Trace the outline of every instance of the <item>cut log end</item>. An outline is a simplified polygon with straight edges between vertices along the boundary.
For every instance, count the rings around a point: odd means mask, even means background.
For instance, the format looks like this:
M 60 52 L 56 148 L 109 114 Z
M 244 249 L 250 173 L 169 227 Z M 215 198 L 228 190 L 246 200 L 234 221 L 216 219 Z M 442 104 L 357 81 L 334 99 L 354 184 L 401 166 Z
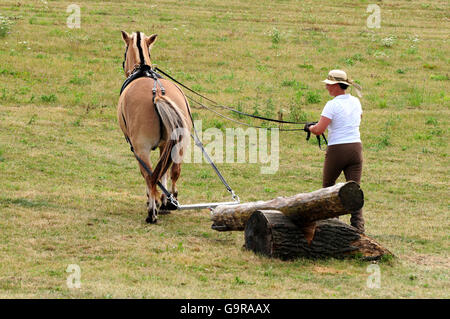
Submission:
M 258 215 L 256 217 L 257 212 L 251 216 L 248 222 L 245 233 L 245 247 L 254 251 L 268 256 L 272 255 L 272 245 L 273 243 L 272 238 L 271 227 L 268 219 L 262 216 Z
M 363 192 L 360 187 L 356 182 L 348 182 L 339 189 L 339 197 L 343 206 L 351 212 L 357 211 L 363 207 L 364 203 L 364 196 Z

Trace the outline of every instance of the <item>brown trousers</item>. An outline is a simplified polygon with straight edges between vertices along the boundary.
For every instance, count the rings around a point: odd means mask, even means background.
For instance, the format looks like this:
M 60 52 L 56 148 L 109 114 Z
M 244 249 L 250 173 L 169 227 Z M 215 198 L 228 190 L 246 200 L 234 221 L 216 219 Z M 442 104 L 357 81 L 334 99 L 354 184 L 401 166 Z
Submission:
M 325 157 L 325 161 L 323 171 L 323 187 L 333 186 L 343 170 L 347 182 L 351 180 L 360 184 L 363 160 L 362 151 L 362 143 L 348 143 L 346 144 L 339 144 L 328 146 Z M 350 221 L 352 226 L 364 233 L 364 221 L 362 212 L 362 208 L 360 211 L 352 212 Z

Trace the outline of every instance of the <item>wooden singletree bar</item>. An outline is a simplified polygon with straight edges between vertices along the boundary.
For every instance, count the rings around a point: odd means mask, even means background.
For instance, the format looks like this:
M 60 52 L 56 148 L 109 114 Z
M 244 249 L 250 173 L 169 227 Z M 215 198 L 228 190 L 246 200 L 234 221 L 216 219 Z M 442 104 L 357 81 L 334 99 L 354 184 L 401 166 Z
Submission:
M 279 211 L 268 210 L 255 212 L 247 222 L 245 230 L 245 247 L 257 253 L 270 257 L 286 260 L 302 257 L 307 258 L 323 258 L 332 257 L 336 258 L 357 257 L 367 260 L 375 260 L 379 259 L 385 255 L 392 255 L 392 253 L 372 239 L 365 235 L 360 233 L 357 229 L 336 219 L 331 219 L 315 222 L 315 230 L 311 242 L 306 238 L 304 229 L 300 228 Z
M 351 181 L 346 183 L 340 183 L 330 187 L 320 189 L 310 193 L 302 193 L 289 197 L 280 197 L 267 201 L 262 201 L 246 203 L 237 205 L 229 205 L 219 206 L 214 209 L 211 215 L 213 223 L 212 228 L 219 231 L 244 230 L 246 223 L 252 214 L 259 210 L 278 210 L 288 217 L 296 224 L 300 226 L 310 224 L 315 221 L 332 218 L 359 210 L 364 205 L 364 198 L 363 193 L 359 186 L 356 182 Z

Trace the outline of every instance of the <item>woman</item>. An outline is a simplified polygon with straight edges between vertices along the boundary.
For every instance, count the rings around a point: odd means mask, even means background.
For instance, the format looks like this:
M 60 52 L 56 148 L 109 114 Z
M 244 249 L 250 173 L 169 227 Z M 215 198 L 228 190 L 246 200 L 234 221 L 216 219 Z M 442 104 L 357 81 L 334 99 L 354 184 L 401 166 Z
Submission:
M 354 86 L 359 97 L 361 97 L 361 86 L 348 79 L 346 72 L 339 70 L 333 70 L 329 72 L 327 79 L 321 82 L 326 83 L 326 88 L 333 99 L 327 102 L 322 112 L 319 122 L 315 125 L 307 124 L 305 128 L 314 134 L 320 136 L 328 127 L 328 147 L 326 152 L 323 173 L 323 187 L 333 186 L 343 170 L 347 181 L 353 180 L 359 184 L 361 179 L 363 157 L 362 156 L 362 146 L 359 129 L 362 116 L 362 108 L 358 98 L 346 93 L 346 89 L 350 86 Z M 364 234 L 364 222 L 362 210 L 351 213 L 351 225 Z

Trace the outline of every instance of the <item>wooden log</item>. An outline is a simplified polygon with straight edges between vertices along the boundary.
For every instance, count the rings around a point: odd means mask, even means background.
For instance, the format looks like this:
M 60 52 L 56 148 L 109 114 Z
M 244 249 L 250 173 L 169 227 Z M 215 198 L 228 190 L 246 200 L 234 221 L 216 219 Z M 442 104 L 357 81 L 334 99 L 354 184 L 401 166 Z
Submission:
M 316 222 L 316 227 L 312 241 L 308 243 L 303 230 L 296 225 L 287 217 L 279 211 L 268 210 L 254 212 L 246 224 L 245 231 L 245 247 L 257 253 L 270 257 L 286 260 L 302 257 L 315 259 L 331 257 L 338 258 L 354 257 L 357 256 L 366 260 L 376 260 L 385 255 L 391 255 L 393 254 L 383 247 L 374 240 L 365 235 L 360 233 L 357 229 L 342 222 L 337 219 L 329 219 Z
M 363 193 L 359 186 L 356 182 L 351 181 L 346 183 L 340 183 L 330 187 L 320 189 L 310 193 L 302 193 L 289 197 L 279 197 L 269 201 L 263 201 L 253 202 L 236 205 L 225 205 L 216 207 L 211 214 L 211 218 L 213 222 L 212 228 L 219 231 L 240 230 L 244 230 L 245 224 L 252 214 L 259 210 L 276 210 L 280 211 L 291 219 L 295 224 L 302 225 L 310 224 L 315 221 L 331 218 L 350 213 L 358 210 L 363 206 L 364 200 Z

